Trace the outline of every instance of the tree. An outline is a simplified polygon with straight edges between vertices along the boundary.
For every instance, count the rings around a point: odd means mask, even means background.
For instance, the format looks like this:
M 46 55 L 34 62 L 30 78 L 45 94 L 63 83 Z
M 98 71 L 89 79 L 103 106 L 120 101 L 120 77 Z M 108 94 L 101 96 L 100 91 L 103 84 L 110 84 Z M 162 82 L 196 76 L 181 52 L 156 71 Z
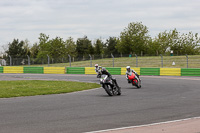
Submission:
M 30 50 L 31 56 L 30 54 L 31 58 L 36 58 L 38 54 L 39 50 L 39 45 L 36 43 L 34 43 Z
M 37 57 L 38 58 L 47 58 L 47 54 L 48 55 L 51 53 L 49 52 L 51 47 L 49 41 L 49 36 L 46 35 L 42 33 L 40 33 L 40 37 L 38 38 L 39 40 L 39 51 Z
M 91 50 L 90 52 L 92 45 L 91 41 L 86 37 L 88 36 L 85 36 L 82 38 L 77 39 L 76 46 L 77 44 L 76 50 L 78 58 L 79 57 L 84 57 L 82 56 L 89 57 L 89 54 L 92 54 L 92 52 Z M 88 49 L 89 47 L 90 49 Z
M 178 35 L 179 37 L 179 38 L 175 40 L 173 44 L 171 46 L 171 50 L 173 50 L 175 54 L 176 53 L 178 55 L 183 55 L 187 54 L 190 55 L 199 54 L 199 47 L 198 43 L 200 43 L 200 38 L 198 37 L 198 33 L 195 34 L 195 35 L 191 32 L 190 32 L 187 34 Z
M 133 53 L 139 54 L 144 51 L 146 51 L 145 48 L 149 39 L 148 30 L 149 29 L 140 22 L 133 23 L 135 22 L 131 23 L 130 23 L 127 28 L 126 27 L 122 33 L 121 31 L 120 37 L 119 39 L 116 47 L 120 53 L 124 53 L 128 54 Z
M 95 51 L 93 45 L 89 45 L 88 48 L 88 52 L 90 55 L 94 55 Z
M 102 41 L 103 40 L 97 39 L 94 45 L 95 53 L 95 55 L 101 56 L 99 55 L 103 54 L 103 45 L 104 45 Z
M 159 43 L 155 41 L 154 42 L 151 38 L 148 42 L 147 49 L 147 53 L 145 54 L 150 55 L 155 55 L 153 56 L 157 55 L 158 56 L 161 50 L 159 49 L 161 48 Z
M 8 44 L 8 50 L 6 52 L 7 54 L 15 58 L 27 58 L 27 55 L 30 55 L 30 51 L 28 45 L 29 44 L 24 42 L 26 41 L 20 41 L 20 43 L 18 39 L 14 39 L 13 42 Z
M 115 37 L 109 37 L 109 39 L 107 39 L 105 44 L 104 51 L 105 51 L 104 54 L 107 55 L 111 55 L 111 53 L 114 55 L 119 55 L 120 54 L 116 48 L 117 44 L 117 38 Z
M 150 45 L 149 48 L 151 50 L 153 49 L 155 53 L 155 49 L 157 54 L 167 54 L 171 51 L 173 51 L 173 53 L 177 55 L 194 54 L 198 54 L 199 52 L 199 48 L 198 44 L 200 41 L 200 37 L 199 39 L 197 32 L 194 36 L 192 32 L 190 32 L 187 34 L 180 34 L 175 28 L 174 30 L 170 30 L 169 32 L 166 31 L 159 33 L 157 37 L 156 36 L 152 43 L 154 45 Z
M 155 37 L 155 39 L 153 41 L 151 47 L 150 45 L 150 49 L 152 49 L 154 54 L 155 52 L 156 54 L 157 55 L 164 54 L 168 51 L 166 50 L 169 49 L 171 40 L 172 40 L 172 36 L 170 35 L 170 31 L 168 34 L 167 31 L 165 31 L 160 33 L 159 33 L 157 37 Z
M 73 42 L 73 38 L 69 37 L 65 42 L 65 47 L 67 56 L 66 54 L 67 57 L 68 55 L 68 54 L 73 57 L 75 57 L 77 55 L 76 50 L 76 45 L 74 41 Z
M 66 56 L 66 50 L 64 42 L 62 38 L 58 37 L 56 37 L 56 38 L 49 41 L 50 48 L 49 49 L 49 56 L 55 59 L 56 58 L 62 58 Z

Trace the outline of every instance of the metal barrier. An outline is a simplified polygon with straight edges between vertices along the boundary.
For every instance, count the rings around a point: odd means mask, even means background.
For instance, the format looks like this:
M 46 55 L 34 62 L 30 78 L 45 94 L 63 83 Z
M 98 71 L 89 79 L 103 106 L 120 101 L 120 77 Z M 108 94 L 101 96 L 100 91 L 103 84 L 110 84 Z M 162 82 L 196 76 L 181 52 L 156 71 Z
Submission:
M 193 55 L 173 56 L 162 56 L 164 55 L 156 56 L 136 56 L 138 55 L 132 56 L 115 56 L 111 54 L 108 58 L 108 56 L 98 56 L 88 55 L 88 58 L 84 57 L 80 58 L 76 57 L 72 57 L 69 55 L 65 58 L 50 58 L 47 54 L 47 58 L 39 58 L 35 59 L 28 56 L 25 59 L 21 58 L 14 58 L 10 56 L 9 57 L 8 59 L 3 59 L 7 61 L 6 62 L 7 66 L 28 66 L 35 65 L 40 66 L 59 67 L 57 66 L 64 67 L 92 67 L 95 65 L 93 64 L 98 64 L 103 67 L 124 67 L 130 65 L 128 66 L 135 67 L 143 67 L 154 68 L 152 67 L 161 68 L 200 68 L 200 55 Z
M 1 66 L 0 69 L 0 73 L 26 73 L 45 74 L 96 74 L 94 67 L 14 67 L 10 66 L 6 67 Z M 132 68 L 140 75 L 159 76 L 200 76 L 200 68 L 140 68 L 136 67 L 138 68 Z M 125 75 L 126 69 L 125 67 L 106 67 L 107 70 L 113 75 Z

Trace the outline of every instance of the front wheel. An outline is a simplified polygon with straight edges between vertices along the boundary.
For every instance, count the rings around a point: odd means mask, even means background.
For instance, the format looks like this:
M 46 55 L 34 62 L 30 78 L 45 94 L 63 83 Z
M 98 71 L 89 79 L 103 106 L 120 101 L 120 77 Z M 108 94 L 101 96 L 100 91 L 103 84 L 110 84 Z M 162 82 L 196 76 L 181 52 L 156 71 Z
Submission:
M 108 95 L 111 96 L 113 96 L 113 91 L 111 86 L 109 85 L 104 85 L 104 87 L 103 87 Z

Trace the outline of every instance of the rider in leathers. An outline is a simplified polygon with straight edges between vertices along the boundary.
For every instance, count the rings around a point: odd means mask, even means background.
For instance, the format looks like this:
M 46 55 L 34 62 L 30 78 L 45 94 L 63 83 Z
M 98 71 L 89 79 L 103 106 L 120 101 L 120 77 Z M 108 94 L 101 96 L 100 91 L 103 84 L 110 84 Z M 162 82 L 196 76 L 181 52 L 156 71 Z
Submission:
M 131 70 L 130 66 L 127 66 L 126 69 L 127 69 L 126 74 L 126 78 L 129 84 L 130 83 L 132 82 L 128 79 L 128 73 L 133 72 L 139 79 L 139 74 L 138 76 L 137 72 L 135 72 L 132 68 Z
M 95 71 L 98 73 L 100 69 L 99 65 L 97 64 L 95 64 Z
M 97 74 L 97 78 L 101 77 L 101 66 L 100 66 L 97 64 L 95 64 L 95 71 Z
M 110 79 L 111 77 L 111 80 L 115 83 L 118 88 L 120 87 L 118 85 L 116 79 L 112 78 L 112 75 L 106 70 L 107 69 L 103 67 L 101 71 L 101 73 L 107 75 Z

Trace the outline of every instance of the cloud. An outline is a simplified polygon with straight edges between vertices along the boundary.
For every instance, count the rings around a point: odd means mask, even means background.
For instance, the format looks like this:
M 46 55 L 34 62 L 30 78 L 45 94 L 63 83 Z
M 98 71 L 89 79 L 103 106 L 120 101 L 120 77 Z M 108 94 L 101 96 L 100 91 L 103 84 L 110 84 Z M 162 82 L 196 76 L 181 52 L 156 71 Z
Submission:
M 44 33 L 48 35 L 52 38 L 58 36 L 66 39 L 71 36 L 75 39 L 87 35 L 89 39 L 106 38 L 110 36 L 114 36 L 118 37 L 125 27 L 127 27 L 130 22 L 141 22 L 148 27 L 150 32 L 149 34 L 154 37 L 160 32 L 167 30 L 171 30 L 175 28 L 180 32 L 187 32 L 191 31 L 195 33 L 199 33 L 200 26 L 199 21 L 200 21 L 199 12 L 200 2 L 197 0 L 169 0 L 165 1 L 161 0 L 121 0 L 58 0 L 13 0 L 0 0 L 0 7 L 1 10 L 0 15 L 0 51 L 2 50 L 1 46 L 6 44 L 16 38 L 23 40 L 28 39 L 32 44 L 38 41 L 39 33 Z

